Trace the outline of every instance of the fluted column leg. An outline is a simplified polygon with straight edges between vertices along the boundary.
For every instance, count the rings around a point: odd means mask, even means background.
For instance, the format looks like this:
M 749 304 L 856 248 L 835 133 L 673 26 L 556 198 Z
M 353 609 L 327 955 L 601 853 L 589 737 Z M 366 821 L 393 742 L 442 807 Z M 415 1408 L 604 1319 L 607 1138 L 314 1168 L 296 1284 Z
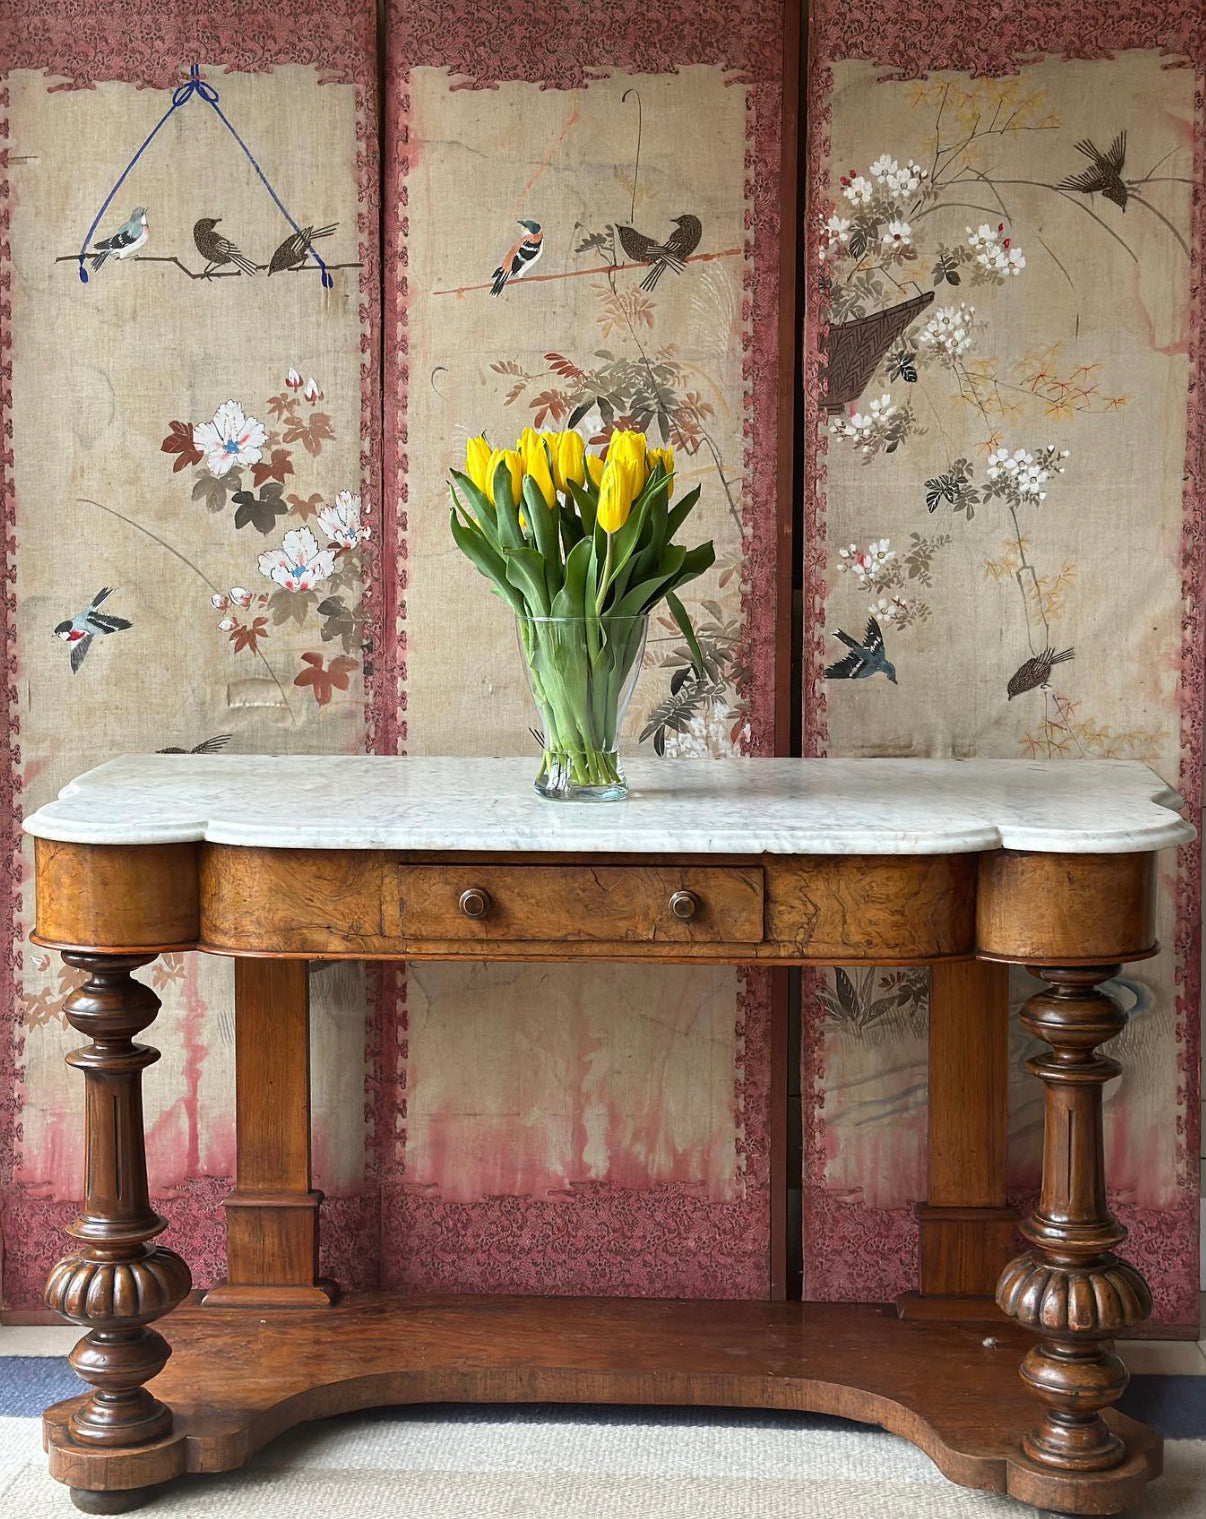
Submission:
M 1052 1048 L 1026 1065 L 1045 1085 L 1044 1152 L 1039 1207 L 1020 1227 L 1033 1248 L 1008 1264 L 998 1285 L 997 1302 L 1006 1313 L 1046 1336 L 1024 1356 L 1020 1376 L 1045 1407 L 1041 1419 L 1023 1440 L 1024 1451 L 1036 1462 L 1065 1471 L 1103 1471 L 1123 1461 L 1125 1447 L 1100 1414 L 1124 1391 L 1129 1375 L 1113 1348 L 1112 1335 L 1149 1315 L 1152 1297 L 1140 1273 L 1113 1253 L 1128 1232 L 1109 1212 L 1105 1189 L 1102 1106 L 1104 1084 L 1118 1074 L 1121 1066 L 1096 1048 L 1122 1031 L 1127 1018 L 1118 1002 L 1099 985 L 1118 972 L 1119 966 L 1031 969 L 1049 985 L 1027 1001 L 1021 1015 L 1024 1026 Z
M 68 1428 L 75 1441 L 108 1447 L 135 1446 L 160 1438 L 171 1430 L 171 1411 L 142 1386 L 161 1371 L 172 1351 L 162 1336 L 147 1326 L 177 1305 L 192 1287 L 188 1266 L 173 1251 L 148 1243 L 166 1227 L 166 1221 L 149 1207 L 141 1089 L 142 1071 L 159 1058 L 159 1052 L 132 1039 L 153 1021 L 161 1004 L 152 989 L 134 980 L 130 973 L 156 958 L 152 955 L 106 956 L 68 952 L 63 960 L 87 972 L 87 981 L 67 997 L 64 1008 L 69 1024 L 92 1041 L 66 1057 L 86 1078 L 84 1209 L 66 1231 L 82 1246 L 51 1269 L 44 1295 L 49 1307 L 90 1330 L 68 1356 L 73 1369 L 96 1390 L 72 1414 Z

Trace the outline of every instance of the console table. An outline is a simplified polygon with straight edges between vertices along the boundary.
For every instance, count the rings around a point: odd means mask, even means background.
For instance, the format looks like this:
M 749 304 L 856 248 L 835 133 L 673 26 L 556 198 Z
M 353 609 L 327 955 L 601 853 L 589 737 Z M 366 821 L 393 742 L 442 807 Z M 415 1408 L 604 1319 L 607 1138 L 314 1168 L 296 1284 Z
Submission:
M 1112 1514 L 1135 1500 L 1160 1467 L 1160 1437 L 1111 1409 L 1128 1379 L 1111 1337 L 1150 1313 L 1149 1288 L 1114 1250 L 1126 1236 L 1105 1202 L 1102 1089 L 1120 1068 L 1097 1048 L 1122 1030 L 1126 1016 L 1105 985 L 1124 963 L 1153 954 L 1157 851 L 1194 838 L 1175 797 L 1145 766 L 1127 762 L 733 760 L 631 763 L 632 797 L 622 805 L 552 804 L 531 794 L 532 760 L 156 755 L 116 759 L 74 782 L 24 824 L 36 841 L 37 943 L 57 950 L 87 978 L 64 1002 L 67 1021 L 91 1042 L 66 1057 L 85 1077 L 86 1193 L 69 1254 L 50 1270 L 46 1302 L 87 1331 L 68 1359 L 92 1391 L 47 1409 L 43 1423 L 51 1471 L 85 1512 L 122 1512 L 178 1473 L 230 1470 L 283 1430 L 306 1419 L 377 1405 L 435 1401 L 564 1401 L 776 1407 L 818 1411 L 882 1425 L 920 1446 L 952 1481 L 1072 1514 Z M 310 1179 L 307 961 L 336 960 L 604 960 L 773 965 L 1023 963 L 1044 983 L 1020 1016 L 1050 1050 L 1027 1063 L 1046 1091 L 1042 1195 L 999 1282 L 995 1325 L 918 1317 L 861 1305 L 353 1295 L 317 1277 L 319 1201 Z M 237 1181 L 227 1205 L 229 1276 L 197 1301 L 186 1262 L 153 1240 L 166 1227 L 148 1200 L 140 1075 L 158 1053 L 135 1039 L 156 1017 L 158 997 L 132 974 L 164 951 L 194 950 L 236 957 Z M 961 1222 L 969 1250 L 990 1222 L 971 1208 Z M 975 1132 L 940 1136 L 948 1148 L 983 1144 Z M 960 1029 L 949 1015 L 931 1047 Z

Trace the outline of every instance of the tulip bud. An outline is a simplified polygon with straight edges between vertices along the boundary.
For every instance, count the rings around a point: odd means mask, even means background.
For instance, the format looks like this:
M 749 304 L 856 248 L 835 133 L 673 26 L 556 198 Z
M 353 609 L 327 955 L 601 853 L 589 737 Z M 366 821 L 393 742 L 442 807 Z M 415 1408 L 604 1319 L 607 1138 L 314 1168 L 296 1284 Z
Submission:
M 543 435 L 551 454 L 554 481 L 558 490 L 568 495 L 570 483 L 582 486 L 585 480 L 585 446 L 581 435 L 574 430 L 559 432 L 548 432 Z
M 551 508 L 556 505 L 556 494 L 546 446 L 542 437 L 529 428 L 525 428 L 519 442 L 524 471 L 535 483 L 547 506 Z
M 657 464 L 661 465 L 665 476 L 671 476 L 674 471 L 674 457 L 672 448 L 649 448 L 647 455 L 651 468 Z
M 622 457 L 614 459 L 609 457 L 602 472 L 596 522 L 607 533 L 613 533 L 619 530 L 629 518 L 633 502 L 639 491 L 637 469 L 631 461 Z
M 624 464 L 631 470 L 633 478 L 636 482 L 634 494 L 638 494 L 647 481 L 649 471 L 645 434 L 627 430 L 621 430 L 613 433 L 609 441 L 607 456 L 608 462 L 615 460 Z
M 514 450 L 495 449 L 492 452 L 488 467 L 488 480 L 487 493 L 492 503 L 495 501 L 495 484 L 500 466 L 506 466 L 510 481 L 512 502 L 517 506 L 521 498 L 523 474 L 523 464 L 519 453 Z
M 211 603 L 214 608 L 219 611 L 225 611 L 229 604 L 229 598 L 224 594 L 220 592 L 216 592 L 211 595 Z
M 484 435 L 468 438 L 466 445 L 466 457 L 465 474 L 479 490 L 492 496 L 490 465 L 493 452 Z
M 295 391 L 301 388 L 303 383 L 302 377 L 296 369 L 291 367 L 287 372 L 285 378 L 285 385 L 290 389 Z
M 601 479 L 606 462 L 600 457 L 595 455 L 585 455 L 585 461 L 586 473 L 596 490 L 600 489 Z
M 306 382 L 302 390 L 303 399 L 312 405 L 324 398 L 324 394 L 314 377 L 310 377 Z
M 251 607 L 252 595 L 246 588 L 238 587 L 231 587 L 229 593 L 229 600 L 237 606 L 245 609 Z

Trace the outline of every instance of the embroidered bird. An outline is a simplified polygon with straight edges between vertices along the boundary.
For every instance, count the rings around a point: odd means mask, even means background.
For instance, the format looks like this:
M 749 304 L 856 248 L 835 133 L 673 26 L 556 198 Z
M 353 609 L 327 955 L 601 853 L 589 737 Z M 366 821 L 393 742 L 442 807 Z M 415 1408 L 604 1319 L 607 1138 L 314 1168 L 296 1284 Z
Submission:
M 218 269 L 227 264 L 233 264 L 244 274 L 255 275 L 259 272 L 256 265 L 246 258 L 231 240 L 214 230 L 220 218 L 201 218 L 195 223 L 193 231 L 194 241 L 198 251 L 208 263 L 201 277 L 208 278 Z
M 1058 190 L 1087 194 L 1099 193 L 1125 211 L 1128 199 L 1128 188 L 1120 176 L 1125 162 L 1127 134 L 1124 128 L 1115 137 L 1108 150 L 1104 154 L 1087 138 L 1074 143 L 1075 148 L 1090 160 L 1092 167 L 1077 174 L 1068 176 L 1054 187 Z
M 895 666 L 887 659 L 883 635 L 877 620 L 872 615 L 867 622 L 862 645 L 841 629 L 834 629 L 832 634 L 851 651 L 825 668 L 824 674 L 827 679 L 866 679 L 876 674 L 884 674 L 891 683 L 897 684 Z
M 663 244 L 627 225 L 618 224 L 615 229 L 626 256 L 633 262 L 652 265 L 650 271 L 641 283 L 641 288 L 651 293 L 667 268 L 681 274 L 685 266 L 685 261 L 696 249 L 702 237 L 702 223 L 697 216 L 685 214 L 673 219 L 675 229 Z
M 273 252 L 267 270 L 269 276 L 275 273 L 288 271 L 301 266 L 310 250 L 311 244 L 318 239 L 331 236 L 338 227 L 336 223 L 318 229 L 308 226 L 292 233 Z
M 91 645 L 94 636 L 110 634 L 130 628 L 132 624 L 128 620 L 108 614 L 102 613 L 97 610 L 111 593 L 112 589 L 105 587 L 100 590 L 86 609 L 75 616 L 59 623 L 54 630 L 58 637 L 71 646 L 70 664 L 73 674 L 78 672 Z
M 111 255 L 123 260 L 138 251 L 148 240 L 148 225 L 146 208 L 138 207 L 133 210 L 129 219 L 111 235 L 98 241 L 92 250 L 91 271 L 96 273 Z
M 1053 666 L 1074 658 L 1074 649 L 1070 647 L 1058 653 L 1048 646 L 1042 653 L 1025 661 L 1010 678 L 1007 688 L 1007 699 L 1011 700 L 1016 696 L 1037 688 L 1047 689 Z
M 499 296 L 508 281 L 520 279 L 539 259 L 543 251 L 543 234 L 540 224 L 530 219 L 520 219 L 518 223 L 526 229 L 525 234 L 509 251 L 494 272 L 491 295 Z
M 161 754 L 205 754 L 218 752 L 224 749 L 232 739 L 233 735 L 229 733 L 215 735 L 206 739 L 188 749 L 176 746 L 169 746 L 155 751 Z

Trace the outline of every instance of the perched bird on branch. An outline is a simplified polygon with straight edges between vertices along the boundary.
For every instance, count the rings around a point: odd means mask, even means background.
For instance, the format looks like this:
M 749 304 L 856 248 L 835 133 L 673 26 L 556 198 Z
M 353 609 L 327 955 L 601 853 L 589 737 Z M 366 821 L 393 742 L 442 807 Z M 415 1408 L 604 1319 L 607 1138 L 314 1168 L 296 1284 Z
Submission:
M 318 229 L 308 226 L 292 233 L 279 245 L 272 255 L 267 270 L 269 276 L 275 273 L 288 271 L 300 267 L 306 259 L 313 241 L 331 236 L 338 227 L 336 223 Z
M 495 296 L 500 295 L 508 281 L 521 278 L 539 259 L 543 251 L 543 234 L 539 223 L 528 219 L 520 219 L 518 224 L 526 229 L 525 234 L 509 251 L 494 272 L 491 294 Z
M 92 251 L 94 255 L 91 262 L 92 273 L 97 272 L 111 255 L 124 260 L 147 243 L 148 235 L 147 213 L 145 207 L 138 207 L 133 210 L 129 219 L 111 235 L 97 242 Z
M 198 251 L 207 262 L 202 278 L 208 278 L 218 269 L 227 264 L 233 264 L 244 274 L 255 275 L 259 272 L 256 265 L 246 258 L 231 240 L 214 230 L 220 218 L 202 218 L 195 223 L 193 231 L 194 241 Z
M 673 219 L 675 229 L 663 245 L 630 226 L 618 224 L 615 229 L 626 257 L 633 262 L 652 265 L 650 271 L 641 284 L 642 289 L 651 292 L 667 268 L 681 274 L 685 266 L 685 261 L 698 247 L 702 234 L 702 223 L 697 216 L 685 214 Z
M 1125 163 L 1127 134 L 1124 129 L 1117 134 L 1108 150 L 1104 154 L 1087 138 L 1074 143 L 1075 148 L 1090 160 L 1092 167 L 1077 174 L 1068 176 L 1054 187 L 1061 191 L 1074 191 L 1088 195 L 1099 193 L 1125 211 L 1128 199 L 1128 188 L 1120 176 Z
M 1016 696 L 1037 688 L 1047 689 L 1053 666 L 1074 658 L 1074 649 L 1070 647 L 1058 653 L 1048 646 L 1039 656 L 1028 658 L 1010 678 L 1007 688 L 1007 699 L 1011 700 Z
M 841 659 L 825 667 L 824 674 L 827 679 L 866 679 L 881 672 L 893 684 L 897 683 L 895 667 L 887 658 L 883 635 L 877 620 L 871 616 L 867 622 L 862 645 L 841 629 L 835 629 L 832 634 L 851 651 Z
M 56 635 L 71 647 L 70 664 L 73 674 L 78 672 L 95 636 L 109 634 L 128 629 L 133 625 L 128 620 L 97 611 L 100 606 L 113 591 L 107 587 L 100 590 L 86 609 L 73 617 L 60 622 L 54 630 Z

